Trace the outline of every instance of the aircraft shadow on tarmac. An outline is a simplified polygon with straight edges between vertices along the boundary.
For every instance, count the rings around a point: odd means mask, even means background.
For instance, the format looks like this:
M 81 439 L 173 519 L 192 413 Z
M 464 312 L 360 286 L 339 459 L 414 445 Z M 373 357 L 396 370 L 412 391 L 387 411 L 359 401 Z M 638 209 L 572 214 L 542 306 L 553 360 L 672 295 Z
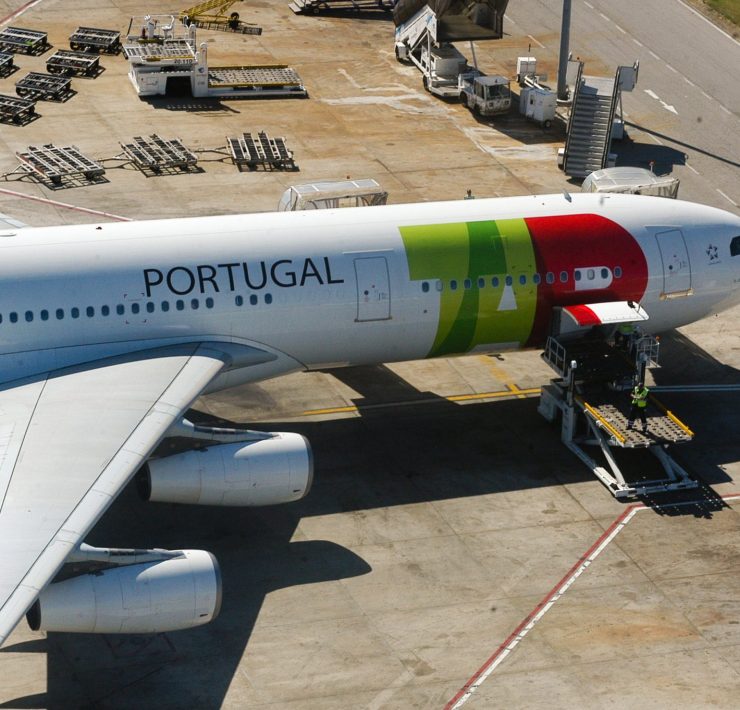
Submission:
M 133 484 L 128 486 L 87 538 L 94 546 L 196 548 L 211 550 L 219 560 L 223 575 L 224 597 L 221 615 L 211 624 L 191 631 L 145 636 L 48 634 L 48 639 L 5 647 L 4 652 L 47 652 L 47 693 L 19 698 L 0 707 L 94 707 L 110 702 L 114 705 L 158 703 L 167 691 L 175 707 L 220 708 L 247 648 L 266 594 L 289 587 L 350 578 L 371 572 L 370 566 L 354 552 L 329 540 L 292 540 L 301 518 L 593 480 L 591 474 L 560 443 L 558 430 L 539 417 L 535 398 L 460 405 L 427 392 L 419 392 L 385 366 L 345 369 L 333 373 L 363 396 L 356 401 L 361 416 L 327 421 L 273 422 L 258 428 L 300 432 L 308 437 L 314 449 L 317 470 L 313 490 L 304 500 L 289 505 L 255 509 L 194 507 L 139 502 Z M 720 412 L 710 409 L 696 425 L 702 447 L 696 463 L 721 479 L 720 461 L 740 458 L 740 444 L 730 434 L 731 423 L 723 424 Z M 667 362 L 683 363 L 698 357 L 703 381 L 738 375 L 677 333 L 664 336 L 666 367 L 655 379 L 674 374 Z M 660 514 L 711 517 L 723 505 L 706 487 L 697 506 L 672 506 L 679 498 L 645 501 Z M 290 622 L 293 601 L 278 609 L 278 621 Z M 362 406 L 384 402 L 409 402 L 424 400 L 408 406 Z M 194 409 L 188 416 L 201 422 L 215 419 Z M 715 447 L 718 430 L 727 444 Z

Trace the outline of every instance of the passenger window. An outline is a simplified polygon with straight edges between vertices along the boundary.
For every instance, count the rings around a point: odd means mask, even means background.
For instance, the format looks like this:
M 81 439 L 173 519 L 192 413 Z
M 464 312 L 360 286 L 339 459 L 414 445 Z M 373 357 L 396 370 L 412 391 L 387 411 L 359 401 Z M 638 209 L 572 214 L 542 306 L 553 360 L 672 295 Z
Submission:
M 170 307 L 168 301 L 162 301 L 161 304 L 161 310 L 164 312 L 168 312 Z
M 125 307 L 121 304 L 116 305 L 116 313 L 119 315 L 124 315 L 125 311 Z
M 152 302 L 147 302 L 146 307 L 147 312 L 149 313 L 153 313 L 155 309 L 155 304 Z
M 740 255 L 740 236 L 732 238 L 730 245 L 730 252 L 731 256 L 736 256 Z
M 25 314 L 25 318 L 26 322 L 32 322 L 33 320 L 33 312 L 31 311 L 26 311 Z
M 561 283 L 567 283 L 568 279 L 568 273 L 565 271 L 561 271 L 560 274 L 560 279 Z
M 526 275 L 523 274 L 519 276 L 519 281 L 520 285 L 525 285 L 527 281 L 527 279 Z
M 191 299 L 191 307 L 193 310 L 197 310 L 199 307 L 199 303 L 198 299 Z
M 436 285 L 436 289 L 439 293 L 440 292 L 443 290 L 443 283 L 441 280 L 437 280 Z
M 64 310 L 60 308 L 61 309 L 56 309 L 56 310 L 55 314 L 57 319 L 60 320 L 64 318 Z
M 621 278 L 622 274 L 622 270 L 621 267 L 617 266 L 614 269 L 614 274 L 615 278 Z
M 242 306 L 244 302 L 243 296 L 239 295 L 238 294 L 235 298 L 235 302 L 236 306 Z
M 257 305 L 258 299 L 256 294 L 252 294 L 251 296 L 250 294 L 250 304 L 253 305 Z
M 477 283 L 479 289 L 483 289 L 485 286 L 485 279 L 481 277 L 479 277 Z
M 506 275 L 505 280 L 506 287 L 507 286 L 512 286 L 513 282 L 513 279 L 511 275 Z
M 424 283 L 423 281 L 421 287 L 423 292 L 426 293 L 429 291 L 429 283 L 425 281 Z
M 48 310 L 44 309 L 40 311 L 40 317 L 42 321 L 47 321 L 49 318 L 49 314 Z
M 74 307 L 70 309 L 70 314 L 73 319 L 75 319 L 79 318 L 80 313 L 79 308 L 75 307 Z
M 214 299 L 209 297 L 205 299 L 205 304 L 208 309 L 210 309 L 214 307 Z
M 601 272 L 601 278 L 604 280 L 608 279 L 609 275 L 609 270 L 606 268 L 602 268 L 600 274 Z
M 580 269 L 576 269 L 574 273 L 574 279 L 577 283 L 578 282 L 580 281 L 582 277 Z
M 546 280 L 547 284 L 554 284 L 555 280 L 555 276 L 553 272 L 547 272 L 546 275 Z
M 535 273 L 534 275 L 533 273 L 533 282 L 535 285 L 539 285 L 541 281 L 541 277 L 539 273 Z
M 91 318 L 94 317 L 95 312 L 93 307 L 89 305 L 86 309 L 86 313 L 87 317 Z
M 265 294 L 264 299 L 266 304 L 271 304 L 273 300 L 273 299 L 272 295 L 268 293 L 269 294 Z
M 465 279 L 464 282 L 464 288 L 465 290 L 469 290 L 472 286 L 472 284 L 471 279 Z
M 184 310 L 185 305 L 183 300 L 179 299 L 176 302 L 176 308 L 179 312 L 180 311 Z
M 131 312 L 134 314 L 138 314 L 140 310 L 140 307 L 138 303 L 132 303 L 131 306 Z
M 100 311 L 101 315 L 105 317 L 109 316 L 110 312 L 110 307 L 106 305 L 102 305 Z
M 454 291 L 455 290 L 457 290 L 457 281 L 455 280 L 451 280 L 450 283 L 450 289 Z
M 16 312 L 11 312 L 9 315 L 9 319 L 11 323 L 17 323 L 18 319 L 18 316 Z
M 590 280 L 594 280 L 595 278 L 595 273 L 594 269 L 588 269 L 587 272 L 587 279 Z
M 500 281 L 498 277 L 497 276 L 495 276 L 491 278 L 491 283 L 494 288 L 496 288 L 500 285 Z

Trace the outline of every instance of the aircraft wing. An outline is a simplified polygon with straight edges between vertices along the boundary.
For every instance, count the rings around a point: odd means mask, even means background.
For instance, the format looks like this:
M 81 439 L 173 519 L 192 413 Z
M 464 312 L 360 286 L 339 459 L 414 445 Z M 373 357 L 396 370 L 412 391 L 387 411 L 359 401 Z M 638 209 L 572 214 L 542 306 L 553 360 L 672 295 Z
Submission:
M 89 363 L 0 386 L 0 646 L 43 588 L 53 579 L 70 552 L 80 543 L 174 422 L 230 359 L 216 344 L 198 343 L 165 347 Z

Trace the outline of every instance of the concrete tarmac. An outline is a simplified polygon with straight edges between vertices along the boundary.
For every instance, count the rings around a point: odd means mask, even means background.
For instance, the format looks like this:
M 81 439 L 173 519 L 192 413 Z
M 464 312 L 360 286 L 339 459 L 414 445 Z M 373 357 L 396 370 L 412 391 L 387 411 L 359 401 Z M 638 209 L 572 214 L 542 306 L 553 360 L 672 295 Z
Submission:
M 236 422 L 275 431 L 298 431 L 311 439 L 316 461 L 315 484 L 308 498 L 290 505 L 258 509 L 217 509 L 141 503 L 130 485 L 99 522 L 87 542 L 103 546 L 208 549 L 221 561 L 225 600 L 218 620 L 197 630 L 149 636 L 42 634 L 20 625 L 0 652 L 0 708 L 379 708 L 510 707 L 734 707 L 740 673 L 740 557 L 738 393 L 672 393 L 661 397 L 697 434 L 676 452 L 702 486 L 698 491 L 654 497 L 635 507 L 617 501 L 559 441 L 559 432 L 537 414 L 537 391 L 554 375 L 535 352 L 416 362 L 298 374 L 201 398 L 191 414 L 196 420 Z M 311 180 L 374 177 L 389 191 L 391 203 L 461 198 L 469 186 L 478 197 L 578 189 L 557 170 L 554 157 L 564 138 L 562 125 L 547 132 L 515 115 L 493 122 L 478 120 L 459 104 L 445 103 L 422 91 L 420 73 L 393 58 L 392 23 L 381 13 L 296 17 L 283 2 L 253 2 L 239 8 L 242 18 L 265 28 L 260 38 L 202 31 L 214 65 L 284 62 L 295 66 L 310 91 L 308 100 L 197 101 L 180 96 L 142 101 L 133 93 L 122 56 L 101 58 L 105 71 L 96 79 L 73 79 L 74 96 L 64 103 L 41 102 L 37 121 L 0 128 L 0 173 L 10 173 L 28 145 L 75 145 L 109 167 L 100 184 L 52 189 L 15 173 L 0 183 L 0 210 L 35 226 L 103 220 L 78 208 L 140 218 L 272 210 L 286 186 Z M 662 336 L 661 367 L 651 372 L 651 384 L 740 384 L 738 308 Z M 127 29 L 129 17 L 173 9 L 164 3 L 41 1 L 10 23 L 45 30 L 58 49 L 77 25 Z M 526 3 L 513 3 L 505 40 L 476 48 L 484 70 L 512 75 L 516 57 L 545 44 L 543 68 L 555 77 L 551 14 L 522 16 Z M 152 132 L 181 139 L 198 152 L 204 172 L 148 177 L 114 159 L 121 143 Z M 236 170 L 224 155 L 225 136 L 260 130 L 285 137 L 301 170 L 294 173 Z M 733 209 L 710 183 L 694 177 L 682 185 L 682 196 Z M 13 94 L 13 84 L 28 70 L 42 70 L 46 56 L 18 58 L 19 72 L 0 80 L 0 93 Z M 640 126 L 663 130 L 665 108 L 640 99 Z M 624 461 L 633 476 L 652 464 L 636 455 Z M 0 21 L 23 3 L 0 0 Z

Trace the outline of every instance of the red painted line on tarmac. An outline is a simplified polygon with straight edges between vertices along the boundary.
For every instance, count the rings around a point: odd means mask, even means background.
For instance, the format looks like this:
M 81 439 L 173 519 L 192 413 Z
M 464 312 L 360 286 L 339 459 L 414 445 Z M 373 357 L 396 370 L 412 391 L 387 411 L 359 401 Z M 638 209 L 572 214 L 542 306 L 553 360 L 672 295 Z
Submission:
M 131 218 L 125 217 L 102 211 L 77 206 L 45 198 L 34 196 L 11 190 L 0 188 L 0 194 L 5 194 L 54 206 L 104 217 L 114 220 L 121 221 L 132 221 Z
M 493 671 L 502 660 L 522 639 L 532 626 L 547 610 L 570 586 L 580 574 L 600 552 L 599 548 L 615 537 L 620 527 L 625 525 L 638 511 L 652 509 L 641 502 L 627 507 L 599 537 L 537 605 L 519 624 L 506 639 L 460 689 L 450 701 L 445 705 L 444 710 L 452 710 L 462 706 Z M 722 501 L 740 500 L 740 493 L 721 496 Z M 692 505 L 701 501 L 685 501 L 669 507 Z
M 13 20 L 19 16 L 32 7 L 38 4 L 44 0 L 30 0 L 13 12 L 4 18 L 0 19 L 0 26 L 5 24 Z

